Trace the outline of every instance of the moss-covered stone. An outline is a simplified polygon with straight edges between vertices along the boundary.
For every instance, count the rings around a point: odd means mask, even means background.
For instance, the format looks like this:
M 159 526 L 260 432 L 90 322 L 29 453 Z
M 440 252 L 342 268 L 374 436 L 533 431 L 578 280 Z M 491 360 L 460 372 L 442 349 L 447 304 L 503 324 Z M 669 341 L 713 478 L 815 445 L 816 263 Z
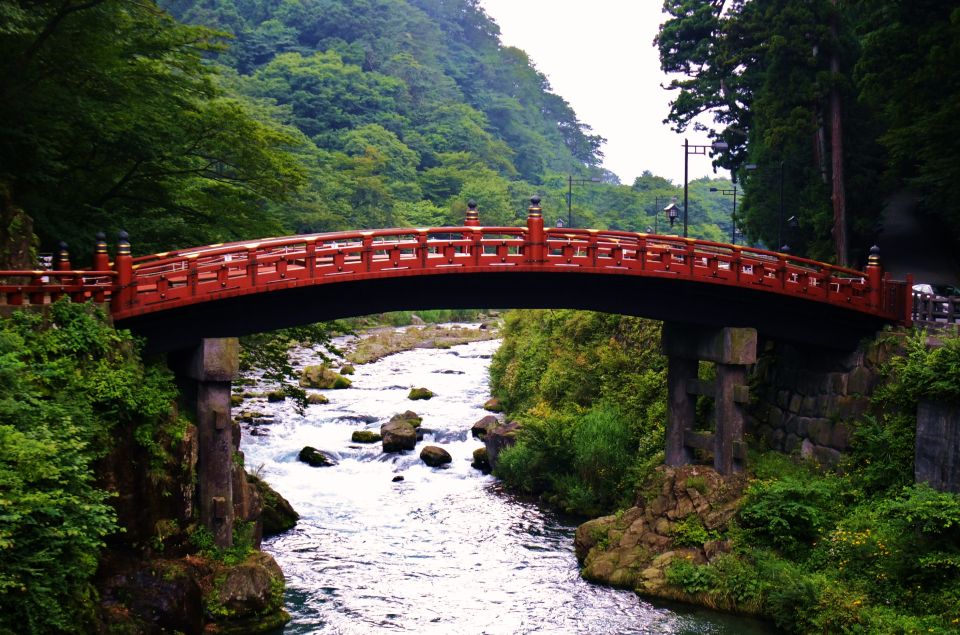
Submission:
M 355 374 L 355 366 L 348 364 L 346 364 L 341 367 L 339 371 L 341 375 L 351 375 Z
M 267 401 L 273 403 L 284 401 L 286 398 L 286 394 L 281 390 L 275 390 L 267 393 Z
M 247 480 L 256 490 L 259 494 L 262 506 L 261 518 L 264 537 L 280 534 L 294 527 L 299 519 L 299 515 L 287 500 L 264 481 L 255 475 L 247 474 Z
M 351 442 L 362 443 L 374 443 L 382 440 L 382 436 L 379 434 L 369 430 L 357 430 L 352 433 L 351 438 Z
M 495 398 L 491 398 L 484 403 L 483 408 L 488 411 L 498 413 L 503 412 L 503 408 L 499 399 Z
M 327 396 L 320 393 L 310 393 L 307 397 L 307 403 L 310 405 L 324 405 L 329 403 L 329 399 Z
M 451 455 L 444 449 L 438 446 L 426 446 L 421 450 L 420 457 L 423 462 L 432 467 L 441 467 L 448 464 L 452 461 Z
M 337 461 L 327 454 L 310 446 L 305 446 L 298 455 L 298 460 L 307 464 L 313 467 L 326 467 L 336 465 Z
M 301 372 L 299 383 L 301 387 L 307 388 L 326 389 L 341 389 L 348 388 L 353 384 L 350 380 L 344 376 L 335 372 L 325 365 L 306 366 Z
M 473 451 L 473 459 L 471 465 L 473 468 L 478 470 L 485 474 L 489 474 L 491 471 L 491 467 L 488 459 L 486 447 L 480 447 Z
M 411 389 L 408 395 L 408 399 L 413 400 L 428 400 L 435 396 L 435 395 L 431 390 L 421 387 Z
M 410 410 L 404 411 L 406 412 L 396 414 L 391 417 L 390 422 L 405 421 L 415 428 L 419 428 L 422 423 L 422 418 L 416 413 Z

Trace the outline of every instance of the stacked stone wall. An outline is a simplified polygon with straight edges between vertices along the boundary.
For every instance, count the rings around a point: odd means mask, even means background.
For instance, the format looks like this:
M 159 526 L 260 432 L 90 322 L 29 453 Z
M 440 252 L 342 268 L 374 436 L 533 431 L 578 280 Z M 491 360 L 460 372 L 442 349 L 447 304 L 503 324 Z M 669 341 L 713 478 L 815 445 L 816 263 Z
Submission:
M 849 450 L 853 423 L 867 413 L 873 391 L 878 381 L 879 367 L 898 349 L 899 337 L 889 334 L 881 334 L 876 339 L 865 342 L 855 351 L 847 352 L 798 346 L 781 342 L 769 342 L 763 345 L 763 353 L 754 369 L 751 389 L 755 396 L 748 411 L 748 430 L 767 447 L 781 452 L 799 454 L 830 467 L 837 465 L 843 453 Z

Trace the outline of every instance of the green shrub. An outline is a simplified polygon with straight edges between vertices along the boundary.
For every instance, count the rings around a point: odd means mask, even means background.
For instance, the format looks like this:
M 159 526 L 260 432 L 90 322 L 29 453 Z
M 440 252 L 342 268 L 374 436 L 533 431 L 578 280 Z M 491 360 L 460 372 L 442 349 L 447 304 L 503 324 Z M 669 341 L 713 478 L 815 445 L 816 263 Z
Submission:
M 705 593 L 711 590 L 714 586 L 716 581 L 713 569 L 708 566 L 697 565 L 685 559 L 674 559 L 665 571 L 665 577 L 668 583 L 690 594 Z
M 747 488 L 745 500 L 738 514 L 738 523 L 757 543 L 780 549 L 785 555 L 794 556 L 802 554 L 836 521 L 842 511 L 843 493 L 841 480 L 831 476 L 803 479 L 790 476 L 780 480 L 770 481 L 756 481 Z
M 708 541 L 715 540 L 719 537 L 717 533 L 708 531 L 704 526 L 699 516 L 695 514 L 690 514 L 685 518 L 677 522 L 672 529 L 672 535 L 673 545 L 681 547 L 686 546 L 697 547 L 701 547 Z
M 19 313 L 0 321 L 0 633 L 87 632 L 95 596 L 91 581 L 105 537 L 116 531 L 116 517 L 109 503 L 109 494 L 95 487 L 94 463 L 109 452 L 116 431 L 122 426 L 134 428 L 134 438 L 147 450 L 156 469 L 167 458 L 164 442 L 183 433 L 185 422 L 169 416 L 175 393 L 170 375 L 160 364 L 143 365 L 130 335 L 110 328 L 102 312 L 90 306 L 61 301 L 51 306 L 46 314 Z

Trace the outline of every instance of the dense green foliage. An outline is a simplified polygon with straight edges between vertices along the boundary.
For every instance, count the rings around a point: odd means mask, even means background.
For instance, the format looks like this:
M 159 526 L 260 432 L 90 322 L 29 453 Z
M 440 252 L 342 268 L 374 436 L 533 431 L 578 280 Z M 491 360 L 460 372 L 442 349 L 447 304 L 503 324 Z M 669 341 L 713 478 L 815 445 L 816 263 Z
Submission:
M 121 0 L 29 4 L 0 0 L 0 187 L 35 220 L 43 251 L 50 251 L 61 238 L 71 244 L 75 263 L 85 263 L 96 231 L 130 230 L 133 249 L 139 253 L 268 235 L 371 227 L 461 225 L 469 198 L 477 200 L 484 225 L 522 224 L 530 195 L 540 193 L 550 225 L 567 216 L 568 175 L 599 180 L 577 186 L 570 200 L 574 225 L 669 232 L 662 209 L 680 191 L 671 183 L 647 172 L 629 187 L 599 167 L 601 143 L 520 50 L 500 45 L 498 29 L 474 0 L 299 0 L 295 2 L 203 0 L 169 0 L 159 4 Z M 701 179 L 691 184 L 690 235 L 721 240 L 731 234 L 731 200 L 708 189 L 730 187 L 728 181 Z
M 662 439 L 665 414 L 665 364 L 659 352 L 659 324 L 645 320 L 582 311 L 563 310 L 557 311 L 514 311 L 507 314 L 503 331 L 504 342 L 491 364 L 492 392 L 500 398 L 509 416 L 523 423 L 515 446 L 502 452 L 495 471 L 507 484 L 528 493 L 544 495 L 551 503 L 576 514 L 596 514 L 630 502 L 637 482 L 662 459 Z
M 914 435 L 917 402 L 925 398 L 956 400 L 956 373 L 960 365 L 960 337 L 947 338 L 941 348 L 928 349 L 925 334 L 919 333 L 908 340 L 904 356 L 894 357 L 887 367 L 887 381 L 874 393 L 873 414 L 857 424 L 852 452 L 842 474 L 825 473 L 774 453 L 751 457 L 751 469 L 755 475 L 730 535 L 735 553 L 704 567 L 680 561 L 668 571 L 669 582 L 690 593 L 705 594 L 710 602 L 768 615 L 779 627 L 795 632 L 889 633 L 956 632 L 960 624 L 960 496 L 913 483 Z
M 960 236 L 960 207 L 951 191 L 957 176 L 958 105 L 958 9 L 950 3 L 895 0 L 733 0 L 667 0 L 663 3 L 670 16 L 657 37 L 663 69 L 684 75 L 670 84 L 678 92 L 668 118 L 678 129 L 705 128 L 696 117 L 711 112 L 718 127 L 712 134 L 730 144 L 716 161 L 737 173 L 745 190 L 742 225 L 749 238 L 775 247 L 778 236 L 798 253 L 824 259 L 834 258 L 832 184 L 836 176 L 846 192 L 846 225 L 851 253 L 862 255 L 872 238 L 884 194 L 908 186 L 922 194 L 927 212 L 940 216 L 952 227 L 954 241 Z M 797 227 L 782 221 L 796 216 Z M 834 140 L 843 145 L 836 158 Z M 746 171 L 746 164 L 756 164 L 756 171 Z M 838 158 L 844 171 L 834 170 Z
M 175 394 L 169 373 L 159 365 L 143 365 L 129 336 L 112 329 L 98 310 L 62 301 L 52 306 L 48 315 L 17 313 L 0 323 L 0 550 L 0 631 L 13 633 L 84 632 L 91 616 L 93 593 L 91 582 L 104 538 L 118 529 L 108 493 L 95 486 L 94 464 L 109 451 L 118 426 L 135 426 L 135 437 L 159 454 L 160 428 L 174 434 L 183 428 L 169 418 Z

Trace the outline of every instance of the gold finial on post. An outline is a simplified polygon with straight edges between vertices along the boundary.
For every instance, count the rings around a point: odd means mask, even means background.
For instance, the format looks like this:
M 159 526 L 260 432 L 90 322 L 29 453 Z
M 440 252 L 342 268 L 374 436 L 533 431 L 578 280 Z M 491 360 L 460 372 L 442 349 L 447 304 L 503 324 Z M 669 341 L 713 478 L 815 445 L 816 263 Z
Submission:
M 466 214 L 465 226 L 480 226 L 479 215 L 477 208 L 477 202 L 472 199 L 467 202 L 468 210 Z

